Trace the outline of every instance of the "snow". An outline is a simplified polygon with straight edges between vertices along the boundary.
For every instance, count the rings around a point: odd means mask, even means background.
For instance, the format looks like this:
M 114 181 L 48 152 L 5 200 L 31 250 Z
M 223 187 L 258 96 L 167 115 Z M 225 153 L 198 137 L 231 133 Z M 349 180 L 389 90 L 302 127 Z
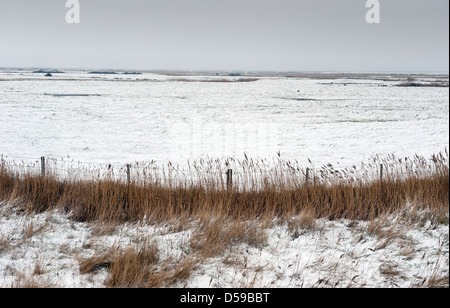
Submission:
M 268 240 L 264 245 L 254 246 L 242 243 L 228 247 L 224 253 L 202 260 L 186 281 L 179 282 L 171 287 L 210 288 L 260 287 L 268 288 L 289 287 L 400 287 L 423 286 L 432 277 L 448 277 L 448 267 L 449 253 L 448 249 L 449 233 L 448 225 L 431 223 L 412 224 L 401 218 L 392 216 L 387 218 L 386 230 L 395 226 L 396 236 L 385 245 L 386 239 L 368 231 L 369 222 L 353 221 L 336 221 L 318 220 L 314 229 L 304 229 L 295 236 L 289 230 L 286 224 L 274 223 L 263 228 Z M 18 286 L 18 277 L 32 277 L 49 285 L 70 288 L 94 288 L 103 287 L 108 275 L 106 268 L 87 274 L 80 274 L 80 261 L 107 250 L 114 246 L 127 247 L 135 245 L 145 237 L 155 242 L 159 250 L 160 262 L 192 256 L 193 252 L 189 247 L 190 240 L 195 235 L 198 222 L 192 222 L 181 231 L 171 228 L 171 224 L 153 225 L 143 223 L 117 225 L 113 231 L 102 235 L 95 231 L 96 225 L 71 221 L 67 215 L 57 212 L 29 215 L 19 214 L 13 205 L 2 203 L 0 207 L 0 239 L 9 243 L 0 250 L 0 287 Z M 31 236 L 27 236 L 30 225 L 34 231 Z M 36 265 L 40 266 L 40 271 L 36 273 Z
M 398 81 L 388 81 L 355 79 L 319 80 L 271 77 L 263 77 L 254 82 L 193 82 L 173 81 L 181 78 L 147 73 L 135 76 L 119 75 L 92 75 L 85 72 L 67 72 L 50 79 L 23 71 L 19 73 L 0 71 L 0 153 L 18 161 L 33 161 L 42 156 L 70 158 L 79 162 L 123 165 L 137 161 L 156 161 L 163 164 L 169 161 L 175 164 L 185 165 L 187 160 L 193 161 L 207 156 L 211 158 L 242 157 L 245 153 L 252 158 L 272 158 L 280 152 L 283 159 L 294 160 L 306 165 L 309 159 L 317 166 L 330 163 L 334 165 L 351 166 L 377 155 L 384 157 L 390 153 L 400 157 L 417 155 L 428 157 L 449 147 L 449 89 L 428 87 L 414 88 L 397 87 Z M 181 79 L 215 79 L 210 76 L 188 76 Z

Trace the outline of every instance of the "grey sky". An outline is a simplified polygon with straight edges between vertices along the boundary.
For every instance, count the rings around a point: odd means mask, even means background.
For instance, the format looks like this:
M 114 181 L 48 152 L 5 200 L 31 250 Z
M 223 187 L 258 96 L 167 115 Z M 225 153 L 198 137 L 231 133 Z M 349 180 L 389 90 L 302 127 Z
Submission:
M 81 0 L 81 24 L 67 24 L 65 20 L 66 11 L 65 0 L 0 0 L 0 67 L 112 68 L 121 69 L 240 70 L 315 71 L 449 71 L 449 0 L 381 0 L 381 24 L 366 24 L 365 17 L 367 10 L 365 6 L 366 0 Z

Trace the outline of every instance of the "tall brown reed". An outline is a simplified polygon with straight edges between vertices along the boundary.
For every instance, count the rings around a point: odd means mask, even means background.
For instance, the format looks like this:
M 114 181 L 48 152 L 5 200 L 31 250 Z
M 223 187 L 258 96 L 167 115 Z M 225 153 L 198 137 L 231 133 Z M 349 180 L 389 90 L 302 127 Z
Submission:
M 264 218 L 288 218 L 306 212 L 311 216 L 318 218 L 339 219 L 343 218 L 369 220 L 384 214 L 392 213 L 412 203 L 448 217 L 449 195 L 449 178 L 448 155 L 447 151 L 434 156 L 429 160 L 419 157 L 399 159 L 392 155 L 384 159 L 375 158 L 371 163 L 357 167 L 336 169 L 331 165 L 313 169 L 306 179 L 305 169 L 299 167 L 298 162 L 257 160 L 247 159 L 240 161 L 235 159 L 219 160 L 203 160 L 199 162 L 189 162 L 186 170 L 171 165 L 158 166 L 153 162 L 136 163 L 132 167 L 131 183 L 127 183 L 124 169 L 115 169 L 110 166 L 97 168 L 79 166 L 68 173 L 57 160 L 51 161 L 49 172 L 43 177 L 27 165 L 19 165 L 2 159 L 0 166 L 0 200 L 14 202 L 25 210 L 37 212 L 58 208 L 70 213 L 77 221 L 89 221 L 100 220 L 121 222 L 142 220 L 159 221 L 205 217 L 226 217 L 245 220 Z M 234 168 L 233 191 L 227 190 L 225 175 L 227 168 Z M 383 181 L 379 180 L 378 173 L 380 164 L 385 165 Z

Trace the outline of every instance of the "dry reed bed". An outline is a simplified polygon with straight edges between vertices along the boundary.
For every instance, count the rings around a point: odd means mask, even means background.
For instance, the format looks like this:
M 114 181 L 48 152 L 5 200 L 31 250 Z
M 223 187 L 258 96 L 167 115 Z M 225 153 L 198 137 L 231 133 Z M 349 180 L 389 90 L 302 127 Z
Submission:
M 131 222 L 148 220 L 157 222 L 212 217 L 226 217 L 243 221 L 255 219 L 291 218 L 306 212 L 315 218 L 366 220 L 372 220 L 382 215 L 394 213 L 409 203 L 431 210 L 438 216 L 447 217 L 449 202 L 449 177 L 448 154 L 447 150 L 443 153 L 433 155 L 430 160 L 417 156 L 410 158 L 397 158 L 392 155 L 383 159 L 375 158 L 369 163 L 356 167 L 338 169 L 331 165 L 311 169 L 307 178 L 305 169 L 300 168 L 298 162 L 255 160 L 246 158 L 240 161 L 234 159 L 220 160 L 205 160 L 189 163 L 186 170 L 170 163 L 166 166 L 159 166 L 154 162 L 136 163 L 132 166 L 131 183 L 126 182 L 125 168 L 117 169 L 112 166 L 100 167 L 73 165 L 68 169 L 58 159 L 48 160 L 46 176 L 41 176 L 32 165 L 15 163 L 2 158 L 0 166 L 0 200 L 19 201 L 20 206 L 25 210 L 38 213 L 57 208 L 69 213 L 76 221 L 92 221 Z M 225 174 L 229 168 L 234 170 L 232 189 L 227 185 Z M 381 165 L 384 171 L 383 180 L 378 179 Z

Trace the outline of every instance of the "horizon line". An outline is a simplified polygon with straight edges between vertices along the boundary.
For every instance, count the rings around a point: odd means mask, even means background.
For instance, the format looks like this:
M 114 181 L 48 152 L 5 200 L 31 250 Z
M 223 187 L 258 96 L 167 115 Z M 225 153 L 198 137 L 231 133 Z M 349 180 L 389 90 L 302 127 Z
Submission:
M 292 73 L 301 74 L 311 73 L 324 74 L 387 74 L 385 73 L 394 74 L 429 74 L 433 73 L 438 74 L 450 74 L 449 70 L 445 71 L 427 70 L 401 70 L 379 71 L 370 70 L 358 71 L 332 70 L 288 70 L 260 69 L 256 70 L 238 69 L 171 69 L 163 68 L 155 69 L 111 68 L 76 68 L 45 66 L 0 66 L 0 70 L 42 70 L 75 71 L 99 71 L 112 72 L 116 71 L 121 72 L 140 72 L 144 73 L 161 72 L 197 73 L 207 72 L 208 73 L 273 73 L 294 74 Z

